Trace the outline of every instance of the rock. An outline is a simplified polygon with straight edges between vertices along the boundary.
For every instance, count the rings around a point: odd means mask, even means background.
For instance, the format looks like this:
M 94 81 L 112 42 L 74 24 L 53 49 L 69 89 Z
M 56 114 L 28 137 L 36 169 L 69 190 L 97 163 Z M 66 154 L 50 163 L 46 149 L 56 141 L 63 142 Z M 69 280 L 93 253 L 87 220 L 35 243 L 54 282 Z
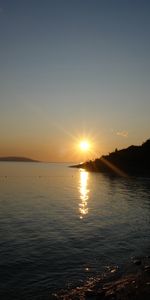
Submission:
M 142 262 L 140 261 L 142 260 L 136 259 L 134 261 L 133 259 L 133 263 L 136 265 L 141 265 Z
M 90 278 L 86 283 L 81 286 L 67 291 L 63 291 L 58 294 L 59 295 L 55 294 L 55 299 L 64 300 L 142 300 L 140 299 L 146 300 L 150 299 L 150 260 L 148 257 L 136 258 L 129 262 L 127 266 L 124 266 L 124 272 L 117 270 L 119 272 L 110 272 L 115 269 L 109 269 L 109 271 L 105 273 L 100 276 L 94 278 Z

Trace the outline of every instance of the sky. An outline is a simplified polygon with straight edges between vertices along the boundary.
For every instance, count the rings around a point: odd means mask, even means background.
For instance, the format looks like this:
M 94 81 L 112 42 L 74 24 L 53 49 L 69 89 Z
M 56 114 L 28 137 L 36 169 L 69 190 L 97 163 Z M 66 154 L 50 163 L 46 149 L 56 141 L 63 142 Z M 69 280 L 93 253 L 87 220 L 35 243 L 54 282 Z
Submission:
M 91 159 L 118 149 L 124 148 L 133 144 L 137 145 L 142 143 L 150 137 L 150 17 L 150 0 L 145 0 L 12 0 L 0 0 L 0 156 L 13 155 L 25 156 L 45 161 L 82 161 L 85 155 L 76 147 L 81 139 L 88 139 L 92 145 L 91 150 L 86 154 L 86 158 Z

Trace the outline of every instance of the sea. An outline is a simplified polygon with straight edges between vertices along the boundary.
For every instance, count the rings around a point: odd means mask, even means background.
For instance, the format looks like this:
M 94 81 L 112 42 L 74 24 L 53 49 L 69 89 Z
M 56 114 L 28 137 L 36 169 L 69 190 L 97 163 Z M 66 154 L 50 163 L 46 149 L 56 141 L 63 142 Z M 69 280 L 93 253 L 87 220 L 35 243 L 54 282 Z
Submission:
M 51 299 L 51 294 L 63 289 L 71 288 L 82 284 L 89 278 L 99 275 L 109 267 L 115 266 L 119 268 L 133 257 L 150 255 L 150 178 L 136 177 L 128 178 L 114 177 L 98 173 L 88 172 L 82 169 L 69 168 L 69 164 L 63 163 L 42 163 L 0 162 L 0 299 L 5 300 L 47 300 Z

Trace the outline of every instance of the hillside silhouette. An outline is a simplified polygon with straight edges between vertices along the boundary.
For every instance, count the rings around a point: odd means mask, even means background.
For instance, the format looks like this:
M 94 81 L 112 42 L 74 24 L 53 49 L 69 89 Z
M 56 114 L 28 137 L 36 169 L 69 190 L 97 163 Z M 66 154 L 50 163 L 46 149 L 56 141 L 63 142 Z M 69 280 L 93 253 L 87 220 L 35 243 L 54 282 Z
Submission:
M 38 160 L 34 160 L 30 158 L 23 157 L 13 156 L 9 156 L 5 157 L 0 157 L 0 161 L 11 162 L 40 162 Z
M 133 145 L 125 149 L 120 150 L 116 150 L 108 155 L 103 155 L 103 156 L 92 161 L 91 160 L 81 164 L 74 166 L 74 167 L 87 169 L 87 170 L 99 172 L 104 172 L 112 174 L 121 175 L 119 176 L 137 175 L 141 176 L 145 175 L 149 175 L 150 177 L 150 139 L 149 139 L 140 146 L 135 146 Z

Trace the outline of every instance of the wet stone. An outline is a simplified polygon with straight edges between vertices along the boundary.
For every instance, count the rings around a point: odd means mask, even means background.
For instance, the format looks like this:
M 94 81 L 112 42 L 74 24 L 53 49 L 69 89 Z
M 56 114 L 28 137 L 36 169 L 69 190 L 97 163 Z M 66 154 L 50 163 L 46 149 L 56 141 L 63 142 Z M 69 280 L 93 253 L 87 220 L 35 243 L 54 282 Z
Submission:
M 136 259 L 132 262 L 136 265 L 141 265 L 142 262 L 140 261 L 142 260 Z

